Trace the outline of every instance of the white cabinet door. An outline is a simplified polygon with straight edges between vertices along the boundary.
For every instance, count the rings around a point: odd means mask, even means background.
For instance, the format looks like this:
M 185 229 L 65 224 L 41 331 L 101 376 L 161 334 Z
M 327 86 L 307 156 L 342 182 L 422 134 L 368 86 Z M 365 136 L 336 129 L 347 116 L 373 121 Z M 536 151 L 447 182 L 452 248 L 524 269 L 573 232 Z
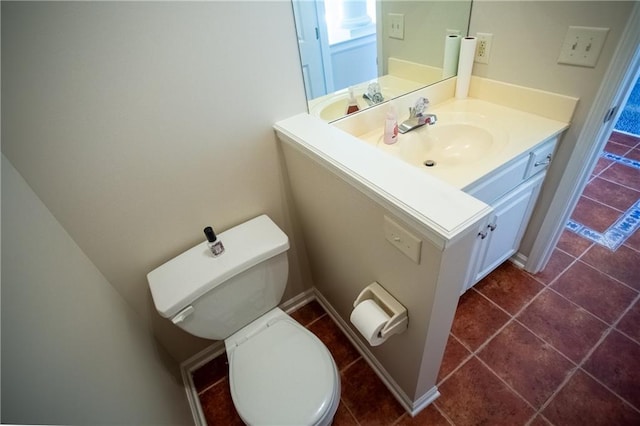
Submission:
M 518 248 L 539 192 L 545 174 L 541 173 L 521 185 L 514 190 L 497 201 L 494 205 L 494 215 L 485 228 L 486 236 L 483 240 L 474 282 L 477 282 L 514 254 Z

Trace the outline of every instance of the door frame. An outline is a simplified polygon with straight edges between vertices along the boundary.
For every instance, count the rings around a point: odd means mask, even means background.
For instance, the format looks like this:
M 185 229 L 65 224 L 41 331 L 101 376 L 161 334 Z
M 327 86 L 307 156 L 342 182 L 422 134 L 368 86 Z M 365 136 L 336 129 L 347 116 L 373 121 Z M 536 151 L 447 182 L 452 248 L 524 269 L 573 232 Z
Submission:
M 622 107 L 627 99 L 640 69 L 640 3 L 635 2 L 631 14 L 588 115 L 585 124 L 579 134 L 577 143 L 554 195 L 549 208 L 524 266 L 527 271 L 534 273 L 541 271 L 547 264 L 571 214 L 574 209 L 621 112 Z M 609 110 L 614 107 L 618 108 L 612 120 L 604 123 L 604 118 Z

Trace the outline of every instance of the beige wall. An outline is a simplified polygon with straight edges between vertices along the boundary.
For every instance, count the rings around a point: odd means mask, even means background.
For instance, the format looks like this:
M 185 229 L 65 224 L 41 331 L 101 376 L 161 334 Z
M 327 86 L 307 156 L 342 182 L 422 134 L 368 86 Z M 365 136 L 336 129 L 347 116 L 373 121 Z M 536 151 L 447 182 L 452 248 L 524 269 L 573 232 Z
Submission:
M 443 66 L 444 48 L 445 37 L 448 29 L 457 30 L 464 36 L 467 31 L 471 6 L 469 1 L 443 1 L 439 0 L 431 1 L 384 1 L 382 8 L 382 21 L 387 23 L 387 13 L 399 13 L 404 15 L 404 39 L 402 40 L 388 37 L 388 25 L 382 25 L 382 46 L 384 70 L 386 75 L 387 59 L 392 57 L 440 68 Z
M 145 322 L 149 323 L 160 341 L 177 360 L 183 360 L 211 343 L 188 335 L 157 315 L 148 290 L 146 273 L 204 239 L 202 228 L 211 224 L 218 232 L 265 212 L 292 237 L 292 228 L 282 191 L 273 122 L 306 110 L 290 2 L 271 2 L 82 2 L 2 3 L 2 151 L 95 265 Z M 294 240 L 290 255 L 291 273 L 285 299 L 306 289 L 311 283 Z
M 470 26 L 470 34 L 485 32 L 494 34 L 489 65 L 475 64 L 473 74 L 479 76 L 572 96 L 580 98 L 572 125 L 562 140 L 547 176 L 543 190 L 520 249 L 523 254 L 528 255 L 556 189 L 567 162 L 577 144 L 593 144 L 599 141 L 578 141 L 578 136 L 587 116 L 627 21 L 634 2 L 592 1 L 475 1 Z M 589 68 L 558 64 L 557 60 L 566 31 L 569 26 L 589 26 L 610 28 L 604 47 L 595 68 Z
M 381 203 L 379 198 L 372 197 L 354 188 L 351 178 L 336 174 L 331 166 L 326 167 L 294 148 L 295 142 L 282 143 L 295 206 L 298 210 L 315 285 L 346 326 L 350 327 L 362 346 L 369 350 L 403 394 L 403 399 L 412 410 L 431 391 L 435 390 L 436 380 L 466 270 L 459 265 L 468 259 L 476 239 L 477 224 L 469 223 L 470 228 L 443 250 L 430 240 L 425 231 L 426 226 L 410 218 L 406 212 L 387 207 Z M 380 346 L 371 347 L 351 324 L 349 319 L 357 296 L 365 287 L 376 280 L 408 310 L 409 324 L 407 330 L 391 337 Z M 422 241 L 420 263 L 415 263 L 385 239 L 384 230 L 385 216 L 390 218 Z
M 2 402 L 2 424 L 189 424 L 192 420 L 182 382 L 170 373 L 173 362 L 163 348 L 158 345 L 138 316 L 102 275 L 51 214 L 9 162 L 2 155 Z

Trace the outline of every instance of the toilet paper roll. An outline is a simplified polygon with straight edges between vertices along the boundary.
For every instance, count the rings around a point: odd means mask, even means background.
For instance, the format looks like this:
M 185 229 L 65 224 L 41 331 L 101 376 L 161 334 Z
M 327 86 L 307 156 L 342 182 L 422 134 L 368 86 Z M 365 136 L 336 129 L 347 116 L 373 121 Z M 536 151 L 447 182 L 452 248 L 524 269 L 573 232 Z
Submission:
M 377 346 L 383 343 L 386 340 L 379 336 L 381 330 L 390 319 L 389 315 L 372 299 L 367 299 L 357 305 L 351 314 L 350 319 L 351 322 L 367 341 L 372 346 Z
M 445 38 L 444 54 L 443 65 L 443 79 L 445 79 L 456 75 L 457 71 L 460 51 L 461 41 L 462 37 L 459 35 L 447 35 Z
M 466 37 L 462 39 L 461 43 L 458 67 L 455 97 L 458 99 L 463 99 L 467 97 L 471 78 L 477 40 L 476 37 Z

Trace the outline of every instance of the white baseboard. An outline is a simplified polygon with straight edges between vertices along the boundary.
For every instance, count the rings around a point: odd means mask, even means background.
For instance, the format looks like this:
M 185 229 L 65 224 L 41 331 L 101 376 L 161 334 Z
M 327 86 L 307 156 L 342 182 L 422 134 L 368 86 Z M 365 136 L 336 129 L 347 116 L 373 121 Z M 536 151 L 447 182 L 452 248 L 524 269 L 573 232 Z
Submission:
M 520 269 L 525 269 L 526 263 L 527 263 L 528 257 L 521 253 L 522 252 L 518 252 L 512 256 L 509 260 Z

